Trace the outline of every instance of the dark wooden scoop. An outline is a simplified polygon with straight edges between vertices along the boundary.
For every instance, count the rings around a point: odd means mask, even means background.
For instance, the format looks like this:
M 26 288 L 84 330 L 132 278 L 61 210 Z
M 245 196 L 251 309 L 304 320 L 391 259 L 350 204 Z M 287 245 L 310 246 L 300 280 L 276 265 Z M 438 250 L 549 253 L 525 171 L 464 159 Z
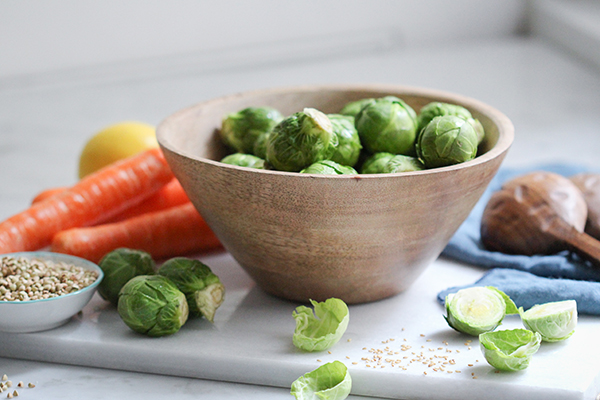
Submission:
M 533 255 L 538 254 L 552 254 L 568 249 L 591 261 L 595 266 L 600 266 L 600 242 L 583 232 L 588 212 L 583 193 L 568 179 L 556 174 L 545 172 L 535 172 L 514 179 L 508 182 L 498 191 L 493 194 L 484 211 L 481 227 L 481 238 L 485 247 L 490 250 L 511 254 Z

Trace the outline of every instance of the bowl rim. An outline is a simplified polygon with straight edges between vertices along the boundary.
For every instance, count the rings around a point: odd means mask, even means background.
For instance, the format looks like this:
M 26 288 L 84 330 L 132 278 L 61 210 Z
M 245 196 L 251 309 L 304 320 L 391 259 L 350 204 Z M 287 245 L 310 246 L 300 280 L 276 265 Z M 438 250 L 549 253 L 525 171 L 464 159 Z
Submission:
M 509 118 L 499 110 L 477 99 L 448 91 L 407 85 L 373 83 L 365 84 L 356 83 L 354 84 L 326 84 L 283 86 L 232 93 L 206 100 L 181 109 L 164 118 L 157 126 L 156 131 L 157 140 L 161 148 L 190 159 L 222 168 L 262 174 L 292 176 L 302 179 L 387 179 L 400 176 L 426 175 L 463 169 L 488 162 L 506 153 L 514 141 L 514 126 Z M 329 174 L 313 174 L 252 168 L 228 164 L 197 155 L 176 146 L 168 140 L 164 133 L 168 128 L 172 124 L 201 107 L 217 103 L 222 103 L 245 96 L 274 95 L 292 92 L 317 92 L 322 90 L 353 91 L 363 91 L 394 92 L 401 98 L 401 93 L 408 96 L 422 96 L 435 98 L 439 101 L 456 102 L 485 114 L 498 128 L 499 135 L 496 144 L 485 153 L 466 162 L 447 166 L 414 171 L 383 174 L 333 175 Z
M 81 295 L 89 291 L 95 291 L 104 277 L 103 270 L 96 264 L 86 259 L 79 257 L 66 254 L 47 251 L 27 251 L 23 252 L 19 252 L 0 254 L 0 258 L 7 257 L 23 257 L 32 259 L 35 258 L 47 260 L 50 259 L 63 259 L 60 261 L 71 262 L 76 265 L 86 269 L 92 270 L 98 273 L 97 279 L 91 284 L 79 290 L 59 296 L 44 299 L 40 299 L 20 301 L 0 301 L 0 306 L 4 304 L 23 305 L 29 305 L 39 303 L 54 301 L 61 299 L 65 299 Z

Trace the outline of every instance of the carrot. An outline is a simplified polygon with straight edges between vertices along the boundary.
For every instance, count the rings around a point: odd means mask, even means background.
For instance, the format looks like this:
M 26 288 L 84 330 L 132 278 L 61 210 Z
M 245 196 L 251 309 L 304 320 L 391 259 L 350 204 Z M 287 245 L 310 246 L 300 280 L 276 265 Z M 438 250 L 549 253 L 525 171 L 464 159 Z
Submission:
M 124 220 L 136 216 L 150 212 L 162 210 L 187 203 L 190 201 L 178 180 L 174 177 L 170 182 L 158 191 L 140 203 L 131 207 L 126 209 L 122 212 L 110 219 L 102 222 L 115 222 Z
M 138 204 L 134 205 L 109 219 L 100 219 L 97 223 L 114 222 L 119 221 L 149 212 L 161 210 L 189 202 L 189 199 L 177 179 L 173 178 L 170 182 L 149 197 Z M 65 187 L 55 187 L 43 191 L 36 195 L 31 203 L 34 204 L 53 196 L 69 188 Z
M 74 228 L 57 233 L 54 237 L 51 246 L 51 251 L 78 256 L 97 263 L 104 255 L 113 250 L 122 247 L 132 248 L 145 251 L 151 254 L 153 258 L 160 259 L 190 253 L 197 253 L 222 247 L 218 239 L 190 202 L 182 205 L 159 211 L 149 213 L 134 217 L 118 222 L 100 225 L 94 227 Z
M 64 186 L 66 187 L 55 187 L 47 189 L 39 193 L 32 199 L 31 204 L 32 205 L 38 203 L 62 192 L 68 189 L 68 187 Z
M 173 179 L 173 175 L 160 149 L 155 148 L 115 163 L 85 177 L 71 188 L 38 203 L 0 223 L 0 254 L 12 252 L 36 250 L 48 246 L 57 232 L 71 228 L 92 225 L 100 220 L 110 218 L 127 208 L 142 201 Z

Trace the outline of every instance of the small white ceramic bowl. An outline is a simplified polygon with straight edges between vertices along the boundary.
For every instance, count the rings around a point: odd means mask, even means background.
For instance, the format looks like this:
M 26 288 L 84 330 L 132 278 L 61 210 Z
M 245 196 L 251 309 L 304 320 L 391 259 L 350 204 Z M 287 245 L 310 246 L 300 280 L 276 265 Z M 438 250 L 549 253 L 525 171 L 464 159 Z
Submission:
M 94 283 L 78 291 L 53 298 L 27 301 L 0 301 L 0 331 L 6 332 L 19 333 L 33 332 L 47 330 L 57 327 L 66 323 L 90 301 L 102 279 L 104 274 L 99 266 L 87 260 L 78 257 L 57 253 L 40 251 L 36 252 L 25 252 L 6 254 L 0 256 L 24 257 L 28 259 L 36 259 L 44 261 L 51 261 L 56 263 L 63 262 L 98 272 L 98 277 Z

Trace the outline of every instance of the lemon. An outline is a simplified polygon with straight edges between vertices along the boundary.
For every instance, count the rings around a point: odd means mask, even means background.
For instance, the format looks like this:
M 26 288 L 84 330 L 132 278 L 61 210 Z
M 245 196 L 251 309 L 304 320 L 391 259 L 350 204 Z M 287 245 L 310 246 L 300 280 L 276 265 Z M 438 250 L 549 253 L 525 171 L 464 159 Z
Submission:
M 132 156 L 138 153 L 149 149 L 158 147 L 155 131 L 155 127 L 146 123 L 133 121 L 126 121 L 111 125 L 103 129 L 90 138 L 82 150 L 79 161 L 79 178 L 81 178 L 119 160 Z

